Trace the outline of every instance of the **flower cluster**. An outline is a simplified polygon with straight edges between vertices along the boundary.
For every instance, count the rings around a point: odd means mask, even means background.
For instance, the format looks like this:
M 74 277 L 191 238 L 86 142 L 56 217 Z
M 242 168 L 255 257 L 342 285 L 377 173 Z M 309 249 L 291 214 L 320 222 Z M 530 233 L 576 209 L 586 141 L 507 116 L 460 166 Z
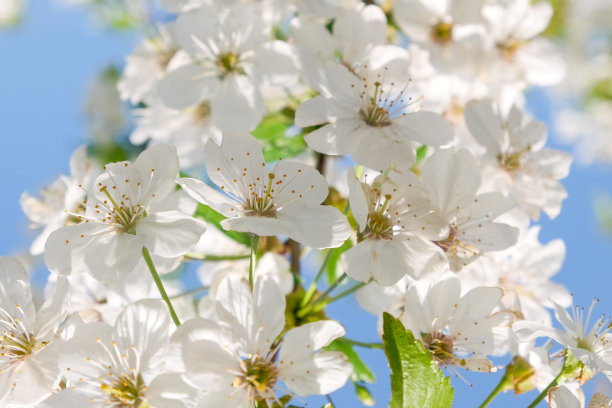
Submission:
M 35 308 L 26 271 L 14 258 L 0 258 L 0 403 L 12 407 L 206 408 L 211 407 L 276 408 L 305 403 L 309 395 L 330 395 L 350 381 L 367 394 L 358 372 L 363 364 L 353 349 L 361 333 L 349 333 L 326 313 L 326 306 L 354 292 L 362 308 L 382 319 L 383 311 L 397 318 L 425 350 L 434 365 L 460 376 L 461 369 L 491 373 L 501 368 L 490 357 L 511 356 L 506 376 L 522 361 L 535 380 L 515 392 L 540 388 L 553 406 L 575 406 L 581 394 L 571 380 L 601 371 L 612 378 L 612 336 L 607 318 L 601 317 L 590 330 L 582 309 L 565 312 L 573 301 L 565 287 L 550 280 L 561 268 L 565 252 L 563 241 L 538 242 L 540 213 L 552 219 L 559 214 L 567 194 L 560 181 L 568 175 L 572 156 L 546 146 L 547 127 L 527 112 L 525 92 L 530 86 L 551 86 L 563 80 L 565 62 L 555 44 L 541 35 L 552 19 L 550 4 L 525 0 L 396 0 L 392 2 L 301 0 L 161 0 L 165 17 L 129 57 L 114 92 L 132 106 L 133 126 L 129 139 L 142 150 L 135 159 L 98 165 L 82 146 L 72 155 L 70 176 L 61 176 L 37 197 L 24 193 L 20 201 L 33 229 L 41 230 L 31 247 L 32 255 L 42 255 L 50 272 L 46 303 Z M 537 337 L 550 337 L 563 347 L 564 364 L 535 343 Z M 184 277 L 196 261 L 201 288 L 183 290 Z M 310 261 L 321 262 L 319 273 L 312 277 L 305 268 Z M 551 328 L 551 308 L 565 330 Z M 329 285 L 321 291 L 323 272 L 328 271 Z

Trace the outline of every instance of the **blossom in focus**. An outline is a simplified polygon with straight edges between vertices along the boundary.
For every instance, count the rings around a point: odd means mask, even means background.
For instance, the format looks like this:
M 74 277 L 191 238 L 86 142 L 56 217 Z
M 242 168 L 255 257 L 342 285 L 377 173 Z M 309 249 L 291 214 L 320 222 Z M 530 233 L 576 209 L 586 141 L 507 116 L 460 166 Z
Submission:
M 254 402 L 264 401 L 270 403 L 277 400 L 277 391 L 286 389 L 302 397 L 315 394 L 329 394 L 344 385 L 352 371 L 352 367 L 340 352 L 320 350 L 333 340 L 344 335 L 345 331 L 338 322 L 326 320 L 307 324 L 290 330 L 279 339 L 285 323 L 284 311 L 285 301 L 279 287 L 270 279 L 257 279 L 252 294 L 246 281 L 235 277 L 227 277 L 220 286 L 217 295 L 216 319 L 212 320 L 200 318 L 191 320 L 180 327 L 173 337 L 173 341 L 181 345 L 187 378 L 195 385 L 208 391 L 200 395 L 199 408 L 227 406 L 229 400 L 235 408 L 251 408 Z
M 332 155 L 351 155 L 356 162 L 376 170 L 385 171 L 391 167 L 409 169 L 415 162 L 415 152 L 418 145 L 440 146 L 451 141 L 453 134 L 452 125 L 439 114 L 419 110 L 419 98 L 411 91 L 408 78 L 387 78 L 387 72 L 396 71 L 385 67 L 369 69 L 366 65 L 358 72 L 354 73 L 341 64 L 329 62 L 325 65 L 323 82 L 320 86 L 321 95 L 302 103 L 296 111 L 295 124 L 301 127 L 325 125 L 305 135 L 305 140 L 312 149 L 321 153 Z M 395 72 L 388 74 L 395 76 Z
M 353 170 L 349 169 L 347 176 L 350 207 L 359 226 L 356 245 L 343 253 L 343 267 L 347 274 L 354 279 L 365 282 L 372 278 L 380 285 L 393 285 L 406 275 L 416 278 L 422 273 L 426 263 L 433 254 L 428 250 L 428 241 L 442 239 L 449 230 L 444 218 L 438 217 L 435 207 L 429 199 L 427 189 L 412 172 L 390 176 L 384 174 L 375 178 L 370 184 L 361 182 L 356 178 Z
M 501 304 L 502 290 L 494 287 L 479 287 L 471 290 L 462 296 L 460 280 L 453 275 L 444 277 L 435 283 L 423 281 L 410 286 L 406 294 L 405 307 L 401 319 L 406 328 L 423 341 L 423 345 L 430 351 L 433 359 L 443 366 L 458 366 L 474 371 L 495 372 L 493 363 L 486 357 L 490 355 L 502 355 L 505 351 L 504 339 L 496 329 L 510 326 L 513 319 L 512 313 L 500 310 Z
M 429 196 L 438 215 L 446 219 L 449 234 L 443 239 L 432 242 L 439 253 L 443 254 L 453 271 L 457 271 L 486 252 L 503 250 L 517 242 L 518 229 L 502 222 L 496 222 L 496 218 L 514 208 L 514 202 L 497 192 L 477 194 L 481 181 L 481 174 L 472 155 L 463 149 L 456 153 L 449 149 L 443 149 L 437 151 L 426 160 L 422 167 L 422 180 L 429 190 Z
M 300 163 L 281 160 L 270 171 L 266 166 L 260 144 L 254 137 L 248 134 L 227 134 L 223 135 L 221 147 L 210 141 L 206 144 L 205 159 L 208 176 L 223 192 L 216 190 L 199 180 L 190 178 L 181 178 L 178 182 L 185 191 L 198 201 L 211 207 L 226 217 L 221 223 L 224 229 L 253 233 L 260 236 L 285 235 L 305 245 L 316 248 L 339 247 L 350 235 L 350 227 L 344 215 L 334 207 L 319 204 L 329 195 L 328 186 L 324 178 L 316 169 Z
M 108 164 L 104 173 L 97 177 L 88 195 L 85 214 L 73 214 L 81 222 L 55 230 L 50 236 L 45 247 L 45 262 L 52 271 L 62 274 L 67 274 L 88 271 L 95 278 L 104 282 L 118 281 L 134 270 L 141 261 L 141 250 L 146 246 L 151 254 L 170 262 L 188 252 L 198 241 L 205 229 L 205 224 L 180 210 L 179 203 L 181 192 L 175 190 L 178 173 L 178 160 L 175 149 L 166 145 L 157 145 L 141 153 L 133 164 L 128 161 Z
M 69 286 L 65 277 L 59 277 L 55 291 L 40 308 L 36 308 L 33 302 L 28 275 L 22 264 L 13 257 L 0 257 L 0 405 L 11 404 L 19 406 L 31 406 L 39 402 L 56 389 L 61 379 L 57 358 L 60 342 L 60 326 L 67 316 L 69 300 L 68 293 Z
M 114 327 L 104 323 L 90 323 L 77 328 L 73 337 L 68 340 L 61 350 L 59 358 L 59 366 L 69 386 L 47 400 L 42 406 L 46 408 L 63 408 L 67 406 L 108 407 L 161 407 L 186 408 L 195 407 L 196 390 L 185 383 L 178 371 L 181 367 L 180 362 L 174 363 L 169 354 L 171 322 L 166 307 L 161 301 L 151 300 L 142 300 L 127 307 L 118 317 Z
M 555 304 L 555 317 L 564 329 L 560 329 L 544 326 L 538 322 L 524 321 L 514 322 L 513 329 L 520 341 L 528 341 L 540 337 L 547 337 L 553 339 L 569 351 L 594 373 L 605 372 L 607 376 L 612 376 L 612 334 L 609 333 L 612 328 L 608 318 L 604 315 L 600 316 L 589 329 L 590 318 L 594 307 L 598 302 L 595 298 L 587 312 L 578 306 L 572 308 L 571 316 L 566 309 L 559 305 Z

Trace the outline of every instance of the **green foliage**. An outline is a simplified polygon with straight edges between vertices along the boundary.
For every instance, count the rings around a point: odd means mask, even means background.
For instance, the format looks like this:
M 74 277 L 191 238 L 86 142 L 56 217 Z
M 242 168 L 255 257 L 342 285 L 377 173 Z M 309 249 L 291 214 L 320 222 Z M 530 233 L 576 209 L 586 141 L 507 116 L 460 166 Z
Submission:
M 293 125 L 293 120 L 295 112 L 292 109 L 286 108 L 265 117 L 256 129 L 251 133 L 262 143 L 264 157 L 266 161 L 275 161 L 281 158 L 285 159 L 297 156 L 306 150 L 307 146 L 305 142 L 302 134 L 291 137 L 286 136 L 287 132 Z
M 194 217 L 202 219 L 208 223 L 213 225 L 227 236 L 232 239 L 246 246 L 250 247 L 251 243 L 249 234 L 240 232 L 224 230 L 220 225 L 221 221 L 225 219 L 225 217 L 210 207 L 206 205 L 202 204 L 198 204 Z
M 587 96 L 587 102 L 597 100 L 612 101 L 612 77 L 606 77 L 608 78 L 603 78 L 595 82 L 591 87 Z
M 391 400 L 388 408 L 405 408 L 414 407 L 443 408 L 451 407 L 453 399 L 453 389 L 450 383 L 450 378 L 446 378 L 436 362 L 432 361 L 430 353 L 424 347 L 420 341 L 416 340 L 410 331 L 405 329 L 401 322 L 388 313 L 384 313 L 383 332 L 383 342 L 391 370 Z
M 345 341 L 341 338 L 335 340 L 326 347 L 325 350 L 338 351 L 342 352 L 353 366 L 353 372 L 351 375 L 351 380 L 356 382 L 374 383 L 376 380 L 374 375 L 353 349 L 353 345 Z
M 564 36 L 566 32 L 568 12 L 569 12 L 570 4 L 569 0 L 545 0 L 553 7 L 553 15 L 549 24 L 545 31 L 541 34 L 544 36 L 554 38 L 560 38 Z
M 286 332 L 292 328 L 301 326 L 301 325 L 327 319 L 326 314 L 324 310 L 313 311 L 311 310 L 303 316 L 298 316 L 298 313 L 303 309 L 301 304 L 305 294 L 304 289 L 300 286 L 298 289 L 286 296 L 286 301 L 285 318 L 286 324 L 284 330 Z
M 348 238 L 341 246 L 337 248 L 329 249 L 331 253 L 327 266 L 327 279 L 330 284 L 336 281 L 338 277 L 337 271 L 337 267 L 339 263 L 342 253 L 353 247 L 352 241 Z

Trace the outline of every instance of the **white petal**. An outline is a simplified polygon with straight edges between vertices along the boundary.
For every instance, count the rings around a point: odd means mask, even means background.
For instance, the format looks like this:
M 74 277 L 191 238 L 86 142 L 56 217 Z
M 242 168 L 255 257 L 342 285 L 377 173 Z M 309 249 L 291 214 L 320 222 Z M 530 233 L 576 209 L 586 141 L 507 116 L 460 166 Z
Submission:
M 147 387 L 147 396 L 151 407 L 177 408 L 187 408 L 196 406 L 197 394 L 197 390 L 186 383 L 180 374 L 174 373 L 164 373 L 154 378 Z
M 254 67 L 254 73 L 258 83 L 261 83 L 274 86 L 290 86 L 298 80 L 298 63 L 293 46 L 284 41 L 275 40 L 261 44 L 258 48 L 254 50 L 255 54 L 253 61 Z
M 351 231 L 350 226 L 345 216 L 337 209 L 331 206 L 320 206 L 310 207 L 299 205 L 284 208 L 278 211 L 277 216 L 278 222 L 288 229 L 287 235 L 297 241 L 307 246 L 314 248 L 333 248 L 341 246 L 349 236 Z
M 406 113 L 393 120 L 392 126 L 399 127 L 401 133 L 406 139 L 419 142 L 426 145 L 439 146 L 450 142 L 453 137 L 453 127 L 449 121 L 437 113 L 425 111 L 416 111 L 418 112 Z
M 203 68 L 196 63 L 187 64 L 167 73 L 159 82 L 158 89 L 162 102 L 168 107 L 174 109 L 182 109 L 196 105 L 206 99 L 206 96 L 210 89 L 213 81 L 205 76 L 209 73 Z
M 303 102 L 299 105 L 295 113 L 295 125 L 302 128 L 319 125 L 329 121 L 326 109 L 326 99 L 320 95 Z
M 150 214 L 139 221 L 136 227 L 136 234 L 141 238 L 143 243 L 150 251 L 150 252 L 165 258 L 174 258 L 185 254 L 195 246 L 204 232 L 206 227 L 205 223 L 190 216 L 185 215 L 177 211 L 169 211 L 165 212 Z
M 252 79 L 242 75 L 234 74 L 228 76 L 222 80 L 212 96 L 210 97 L 211 109 L 215 125 L 222 130 L 230 132 L 235 132 L 254 129 L 264 116 L 266 111 L 260 90 L 255 85 Z
M 279 356 L 279 376 L 289 388 L 301 396 L 306 396 L 314 394 L 328 394 L 338 389 L 345 383 L 352 371 L 352 366 L 346 362 L 341 353 L 324 351 L 314 354 L 315 351 L 328 344 L 334 339 L 343 336 L 345 331 L 338 323 L 331 321 L 319 321 L 319 322 L 307 324 L 291 330 L 286 334 Z
M 162 301 L 147 299 L 131 304 L 118 317 L 113 332 L 113 337 L 122 350 L 134 349 L 136 353 L 129 353 L 128 360 L 131 366 L 140 365 L 144 369 L 149 368 L 154 356 L 159 359 L 164 357 L 161 353 L 165 352 L 169 342 L 170 318 L 167 306 Z
M 137 194 L 132 195 L 131 199 L 138 197 L 137 202 L 143 204 L 154 197 L 156 201 L 164 198 L 175 189 L 175 181 L 179 174 L 179 162 L 177 152 L 175 147 L 162 144 L 158 144 L 142 152 L 134 162 L 131 168 L 138 178 L 141 184 Z
M 366 196 L 363 190 L 361 182 L 359 181 L 353 168 L 349 168 L 347 172 L 347 182 L 349 190 L 349 202 L 352 213 L 359 226 L 361 232 L 365 229 L 367 221 L 369 208 Z
M 315 168 L 298 162 L 286 161 L 283 160 L 278 163 L 274 169 L 275 178 L 272 183 L 276 184 L 275 189 L 274 200 L 276 205 L 281 207 L 288 203 L 299 201 L 311 206 L 321 204 L 329 194 L 329 187 L 324 177 Z M 278 184 L 280 180 L 282 183 Z
M 191 178 L 180 178 L 177 182 L 187 194 L 199 202 L 209 206 L 226 217 L 232 217 L 238 215 L 238 208 L 235 206 L 236 202 L 227 196 L 212 188 L 203 182 L 199 180 Z
M 493 102 L 490 100 L 472 100 L 466 106 L 464 114 L 466 123 L 473 137 L 481 144 L 486 147 L 489 154 L 495 156 L 501 152 L 502 145 L 504 138 L 502 123 L 500 121 L 500 114 L 495 112 L 493 108 Z

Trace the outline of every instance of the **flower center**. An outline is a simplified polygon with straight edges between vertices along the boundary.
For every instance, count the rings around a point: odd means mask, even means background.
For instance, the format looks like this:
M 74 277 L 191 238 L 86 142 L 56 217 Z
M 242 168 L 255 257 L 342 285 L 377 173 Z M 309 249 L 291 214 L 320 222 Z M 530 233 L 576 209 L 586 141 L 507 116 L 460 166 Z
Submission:
M 23 361 L 29 355 L 45 347 L 48 342 L 39 342 L 35 339 L 33 334 L 29 333 L 24 326 L 21 319 L 13 317 L 3 309 L 0 309 L 0 328 L 2 331 L 0 335 L 0 373 L 2 373 L 2 369 L 4 365 L 13 366 Z M 20 306 L 16 305 L 17 310 L 21 310 Z
M 442 333 L 433 334 L 422 334 L 423 342 L 424 346 L 430 351 L 433 359 L 437 361 L 441 365 L 453 364 L 457 359 L 453 352 L 453 339 L 450 337 Z
M 258 400 L 259 401 L 274 398 L 274 388 L 278 378 L 278 369 L 274 363 L 258 355 L 253 355 L 241 362 L 241 366 L 242 372 L 234 380 L 232 384 L 235 388 L 248 387 L 250 399 Z
M 195 121 L 203 125 L 205 125 L 210 117 L 211 113 L 211 107 L 210 102 L 207 100 L 198 105 L 194 110 L 193 114 Z
M 432 40 L 433 41 L 439 44 L 446 44 L 452 41 L 453 28 L 453 24 L 448 22 L 439 21 L 438 23 L 432 26 L 431 33 L 430 35 Z
M 511 38 L 499 43 L 496 45 L 502 57 L 507 60 L 513 60 L 517 51 L 521 45 L 519 41 Z
M 250 196 L 244 204 L 245 214 L 249 216 L 259 216 L 271 218 L 276 218 L 276 210 L 274 204 L 274 190 L 272 187 L 275 177 L 275 173 L 268 173 L 268 184 L 266 189 L 260 192 L 255 186 L 250 186 Z
M 111 205 L 111 211 L 103 218 L 103 222 L 109 222 L 109 225 L 117 225 L 123 231 L 129 234 L 136 235 L 136 226 L 139 219 L 147 216 L 146 209 L 139 204 L 134 206 L 129 203 L 129 197 L 123 194 L 118 204 L 108 190 L 107 186 L 104 186 L 99 190 L 104 193 Z M 104 204 L 109 204 L 106 200 Z
M 525 150 L 503 154 L 498 155 L 498 160 L 502 168 L 509 173 L 514 173 L 518 172 L 521 168 L 521 159 L 523 155 L 531 150 L 529 145 Z
M 114 380 L 110 383 L 103 383 L 101 386 L 102 391 L 109 395 L 110 406 L 117 408 L 148 408 L 149 406 L 145 400 L 143 394 L 147 388 L 141 375 L 134 376 L 133 374 L 129 375 L 124 374 L 120 379 Z
M 392 220 L 389 214 L 389 205 L 392 195 L 387 194 L 383 203 L 381 204 L 379 200 L 375 203 L 373 211 L 368 214 L 367 226 L 359 241 L 369 238 L 380 239 L 391 239 L 393 236 L 393 227 Z
M 242 75 L 246 75 L 244 71 L 240 65 L 240 56 L 231 52 L 227 52 L 218 55 L 216 62 L 217 68 L 221 71 L 220 75 L 221 79 L 233 73 L 237 73 Z

